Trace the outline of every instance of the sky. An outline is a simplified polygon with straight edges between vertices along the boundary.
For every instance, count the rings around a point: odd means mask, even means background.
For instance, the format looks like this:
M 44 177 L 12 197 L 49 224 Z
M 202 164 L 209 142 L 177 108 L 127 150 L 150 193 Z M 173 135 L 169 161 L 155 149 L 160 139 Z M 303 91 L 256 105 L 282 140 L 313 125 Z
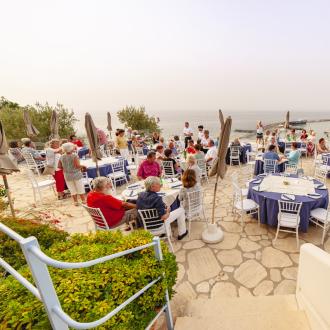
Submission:
M 0 0 L 1 8 L 0 33 L 0 95 L 24 105 L 47 101 L 52 104 L 59 102 L 81 114 L 87 111 L 94 113 L 119 110 L 126 105 L 144 105 L 149 113 L 160 115 L 188 111 L 214 110 L 221 108 L 227 111 L 282 111 L 288 109 L 296 109 L 300 111 L 326 111 L 330 109 L 330 2 L 326 0 L 217 0 L 134 0 L 89 0 L 55 0 L 14 0 L 8 1 Z

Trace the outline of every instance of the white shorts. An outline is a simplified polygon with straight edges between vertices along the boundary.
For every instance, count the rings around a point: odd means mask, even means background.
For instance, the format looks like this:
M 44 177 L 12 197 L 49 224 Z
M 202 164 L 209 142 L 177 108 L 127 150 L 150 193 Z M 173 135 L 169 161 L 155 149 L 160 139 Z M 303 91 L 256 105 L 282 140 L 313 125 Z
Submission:
M 66 181 L 67 186 L 70 191 L 71 195 L 75 195 L 79 194 L 80 195 L 85 194 L 85 190 L 84 183 L 83 179 L 79 179 L 79 180 L 70 181 Z

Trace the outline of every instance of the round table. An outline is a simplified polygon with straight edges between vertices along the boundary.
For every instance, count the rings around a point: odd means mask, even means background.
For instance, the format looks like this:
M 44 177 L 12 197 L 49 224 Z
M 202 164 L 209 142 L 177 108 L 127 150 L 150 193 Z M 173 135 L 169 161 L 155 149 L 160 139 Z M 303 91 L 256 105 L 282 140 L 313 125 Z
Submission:
M 85 146 L 78 149 L 78 154 L 79 158 L 83 158 L 85 155 L 89 154 L 89 148 Z
M 278 206 L 278 202 L 281 198 L 281 193 L 268 191 L 263 191 L 261 192 L 253 190 L 252 187 L 260 184 L 255 184 L 250 181 L 248 193 L 248 198 L 253 200 L 259 205 L 260 209 L 260 222 L 272 226 L 277 226 L 277 218 L 279 210 Z M 302 202 L 302 205 L 300 213 L 300 224 L 299 229 L 303 232 L 307 232 L 309 223 L 309 219 L 311 210 L 318 208 L 327 208 L 328 202 L 328 190 L 315 189 L 315 192 L 319 193 L 322 196 L 318 199 L 314 199 L 305 195 L 295 195 L 295 202 Z M 321 183 L 313 178 L 313 184 L 319 184 Z M 297 175 L 290 175 L 291 178 L 297 178 Z M 278 173 L 272 176 L 280 176 Z M 259 175 L 258 179 L 259 178 L 263 179 Z
M 171 210 L 172 211 L 180 207 L 180 203 L 178 199 L 178 196 L 182 186 L 182 182 L 177 179 L 165 179 L 164 184 L 159 193 L 161 196 L 166 206 L 170 206 Z M 138 181 L 131 185 L 126 189 L 122 192 L 121 196 L 122 196 L 124 200 L 133 200 L 131 201 L 137 200 L 139 193 L 145 191 L 144 181 Z M 134 189 L 129 189 L 130 186 L 134 186 Z
M 259 175 L 263 173 L 264 173 L 264 162 L 262 158 L 257 158 L 255 163 L 254 174 L 255 175 Z M 277 164 L 277 172 L 284 172 L 285 170 L 285 164 L 288 162 L 286 161 Z
M 116 162 L 121 158 L 119 157 L 105 157 L 98 161 L 98 165 L 100 174 L 100 176 L 106 176 L 111 173 L 112 173 L 112 169 L 111 164 L 115 163 Z M 87 169 L 87 174 L 89 178 L 95 178 L 97 175 L 95 162 L 92 161 L 92 159 L 88 159 L 84 160 L 80 160 L 81 165 L 86 167 Z M 128 164 L 127 160 L 125 160 L 125 165 L 124 167 L 127 178 L 129 180 L 128 172 L 127 168 Z M 123 181 L 118 183 L 121 184 L 125 182 Z

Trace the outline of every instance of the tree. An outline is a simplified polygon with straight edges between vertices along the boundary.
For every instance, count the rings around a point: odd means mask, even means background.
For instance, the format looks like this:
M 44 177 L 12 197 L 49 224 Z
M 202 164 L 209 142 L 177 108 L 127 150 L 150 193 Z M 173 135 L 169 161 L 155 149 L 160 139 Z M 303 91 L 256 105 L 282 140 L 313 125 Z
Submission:
M 134 130 L 142 131 L 148 133 L 157 131 L 157 132 L 161 131 L 154 117 L 148 115 L 145 110 L 145 107 L 141 106 L 137 108 L 133 106 L 127 106 L 116 113 L 121 123 L 125 124 L 126 127 L 130 127 Z
M 74 126 L 76 119 L 73 111 L 66 108 L 61 104 L 56 104 L 56 106 L 51 106 L 47 103 L 43 104 L 38 103 L 34 106 L 27 106 L 23 107 L 18 104 L 1 97 L 0 102 L 0 118 L 4 126 L 6 134 L 8 140 L 26 138 L 26 133 L 25 124 L 23 118 L 23 110 L 28 109 L 32 122 L 40 133 L 35 139 L 39 141 L 47 141 L 51 135 L 50 126 L 51 114 L 54 109 L 59 113 L 59 135 L 64 138 L 67 137 L 75 131 Z

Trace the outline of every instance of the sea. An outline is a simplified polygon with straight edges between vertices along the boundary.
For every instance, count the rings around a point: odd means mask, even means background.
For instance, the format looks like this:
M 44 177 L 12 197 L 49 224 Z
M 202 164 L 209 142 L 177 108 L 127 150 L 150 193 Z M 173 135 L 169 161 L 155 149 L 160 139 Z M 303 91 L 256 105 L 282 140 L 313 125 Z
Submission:
M 175 135 L 182 135 L 182 131 L 184 126 L 184 122 L 188 121 L 191 127 L 197 135 L 197 126 L 202 125 L 210 131 L 210 136 L 214 138 L 218 137 L 220 124 L 217 110 L 202 110 L 198 111 L 162 111 L 158 113 L 148 113 L 148 114 L 159 118 L 159 125 L 162 131 L 162 134 L 166 139 Z M 286 111 L 235 111 L 229 112 L 223 111 L 225 117 L 232 116 L 232 127 L 231 138 L 239 137 L 252 138 L 255 134 L 250 135 L 235 131 L 236 129 L 243 130 L 256 130 L 257 121 L 261 120 L 264 125 L 272 124 L 276 122 L 285 121 Z M 330 132 L 330 112 L 320 112 L 314 111 L 306 112 L 290 111 L 290 120 L 300 120 L 315 121 L 323 119 L 328 119 L 328 121 L 318 122 L 308 122 L 304 125 L 298 125 L 297 127 L 308 129 L 313 129 L 316 133 L 318 138 L 322 136 L 328 137 L 326 132 Z M 106 130 L 106 113 L 96 112 L 91 112 L 95 125 L 98 127 Z M 76 126 L 78 135 L 84 135 L 84 118 L 83 114 L 76 114 L 79 120 Z M 115 113 L 112 113 L 112 126 L 114 130 L 117 128 L 123 128 L 124 125 L 119 122 Z

